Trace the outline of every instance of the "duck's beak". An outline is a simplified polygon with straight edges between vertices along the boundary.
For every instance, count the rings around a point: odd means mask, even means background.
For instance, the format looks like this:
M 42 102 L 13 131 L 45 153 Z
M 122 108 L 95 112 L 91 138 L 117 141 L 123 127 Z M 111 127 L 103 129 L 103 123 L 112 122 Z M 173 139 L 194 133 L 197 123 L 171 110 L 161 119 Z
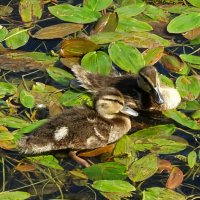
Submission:
M 162 96 L 158 87 L 154 87 L 153 90 L 153 94 L 154 100 L 155 100 L 158 105 L 159 103 L 159 105 L 164 103 L 164 100 Z
M 138 116 L 138 112 L 137 112 L 126 105 L 125 104 L 122 110 L 121 109 L 121 113 L 122 113 L 133 116 L 137 117 Z

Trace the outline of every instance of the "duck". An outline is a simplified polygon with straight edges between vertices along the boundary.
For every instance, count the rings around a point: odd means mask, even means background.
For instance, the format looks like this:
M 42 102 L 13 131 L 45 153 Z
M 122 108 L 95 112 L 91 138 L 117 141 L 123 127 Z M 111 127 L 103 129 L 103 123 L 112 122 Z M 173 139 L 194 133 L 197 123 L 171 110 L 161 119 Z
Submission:
M 76 78 L 81 84 L 82 87 L 89 91 L 93 92 L 103 87 L 113 87 L 118 89 L 124 96 L 127 105 L 128 105 L 134 109 L 138 110 L 147 111 L 163 111 L 177 108 L 181 101 L 181 97 L 177 89 L 168 86 L 160 83 L 158 70 L 153 66 L 146 66 L 141 69 L 137 75 L 131 74 L 127 74 L 119 76 L 106 76 L 95 73 L 92 73 L 84 69 L 79 65 L 75 65 L 71 68 Z
M 51 118 L 48 122 L 44 124 L 31 134 L 22 138 L 17 145 L 21 153 L 30 154 L 38 154 L 55 150 L 70 149 L 69 156 L 85 167 L 89 167 L 89 163 L 76 155 L 77 151 L 84 150 L 94 149 L 105 146 L 118 140 L 131 129 L 131 125 L 130 116 L 138 116 L 138 112 L 137 112 L 126 105 L 122 93 L 115 88 L 109 87 L 99 89 L 95 94 L 94 92 L 93 101 L 93 108 L 86 105 L 78 106 L 66 109 L 63 113 L 55 117 Z

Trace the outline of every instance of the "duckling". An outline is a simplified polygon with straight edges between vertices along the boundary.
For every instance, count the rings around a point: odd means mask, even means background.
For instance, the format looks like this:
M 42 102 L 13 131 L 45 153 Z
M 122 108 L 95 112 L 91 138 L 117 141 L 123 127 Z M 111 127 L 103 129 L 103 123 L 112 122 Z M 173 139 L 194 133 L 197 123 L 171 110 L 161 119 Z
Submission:
M 116 89 L 111 87 L 102 88 L 97 91 L 94 96 L 93 102 L 94 108 L 91 108 L 87 106 L 80 106 L 71 108 L 66 110 L 61 114 L 54 118 L 50 119 L 50 121 L 43 125 L 32 134 L 24 137 L 19 141 L 18 146 L 22 153 L 35 154 L 55 150 L 66 149 L 70 149 L 75 150 L 68 153 L 71 157 L 84 166 L 87 167 L 88 163 L 84 160 L 76 156 L 76 150 L 81 150 L 92 149 L 105 146 L 116 141 L 129 131 L 131 127 L 131 123 L 128 115 L 137 116 L 138 113 L 125 105 L 123 96 L 120 91 Z
M 81 84 L 81 86 L 90 91 L 95 91 L 102 87 L 114 87 L 118 89 L 124 96 L 126 103 L 130 106 L 135 109 L 141 110 L 156 111 L 162 111 L 176 108 L 179 104 L 181 102 L 181 98 L 179 92 L 174 88 L 165 85 L 161 85 L 158 75 L 158 72 L 155 67 L 151 66 L 146 66 L 140 70 L 138 76 L 129 74 L 120 76 L 113 77 L 100 75 L 96 73 L 92 73 L 85 70 L 79 65 L 75 65 L 71 68 L 76 77 Z

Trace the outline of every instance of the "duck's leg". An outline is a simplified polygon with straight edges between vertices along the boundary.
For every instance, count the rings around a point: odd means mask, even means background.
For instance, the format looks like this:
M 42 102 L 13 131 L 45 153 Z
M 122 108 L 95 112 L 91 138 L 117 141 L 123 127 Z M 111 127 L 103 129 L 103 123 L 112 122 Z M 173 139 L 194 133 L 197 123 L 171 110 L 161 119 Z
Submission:
M 70 151 L 68 154 L 70 158 L 71 158 L 78 163 L 85 167 L 89 167 L 90 165 L 87 161 L 81 158 L 76 155 L 77 151 Z

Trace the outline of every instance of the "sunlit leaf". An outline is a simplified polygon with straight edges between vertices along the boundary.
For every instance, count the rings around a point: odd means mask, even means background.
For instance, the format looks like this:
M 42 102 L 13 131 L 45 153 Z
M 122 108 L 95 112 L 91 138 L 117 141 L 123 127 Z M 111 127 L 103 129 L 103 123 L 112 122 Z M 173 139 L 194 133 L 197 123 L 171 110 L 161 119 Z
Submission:
M 200 8 L 200 1 L 198 0 L 187 0 L 190 4 L 199 8 Z
M 28 42 L 29 38 L 29 36 L 27 32 L 27 29 L 17 28 L 15 28 L 10 31 L 5 39 L 6 44 L 8 47 L 12 49 L 16 49 L 24 45 Z
M 105 9 L 110 6 L 113 1 L 114 0 L 103 0 L 105 1 L 99 0 L 86 0 L 82 1 L 84 2 L 84 7 L 86 7 L 90 9 L 95 11 L 99 11 Z
M 11 95 L 15 94 L 17 91 L 17 90 L 16 86 L 10 83 L 2 82 L 0 82 L 0 96 Z
M 28 193 L 23 191 L 17 191 L 9 192 L 11 191 L 6 191 L 4 192 L 0 192 L 0 199 L 5 200 L 12 200 L 10 199 L 15 200 L 24 200 L 29 198 L 30 196 L 31 198 L 31 194 Z
M 155 174 L 158 169 L 158 159 L 156 154 L 149 154 L 145 156 L 134 162 L 129 168 L 128 172 L 128 176 L 133 182 L 137 182 L 142 181 L 147 179 L 153 175 Z
M 194 130 L 200 130 L 200 124 L 199 124 L 195 121 L 192 120 L 183 113 L 179 112 L 181 111 L 171 110 L 167 110 L 169 111 L 163 111 L 163 113 L 166 117 L 170 118 L 183 125 L 184 126 L 185 126 Z
M 200 56 L 198 56 L 187 54 L 181 54 L 180 57 L 182 60 L 193 64 L 200 64 Z
M 59 165 L 59 161 L 52 155 L 44 155 L 40 156 L 37 156 L 27 157 L 27 159 L 34 163 L 40 164 L 47 167 L 60 170 L 64 170 L 63 169 L 61 165 Z
M 106 163 L 101 163 L 93 165 L 84 169 L 83 168 L 83 172 L 87 175 L 89 179 L 94 181 L 95 180 L 122 180 L 126 178 L 127 176 L 126 172 L 125 174 L 126 168 L 125 166 L 115 162 L 104 162 Z
M 176 87 L 180 94 L 182 98 L 184 98 L 188 100 L 195 100 L 200 94 L 200 84 L 199 82 L 195 77 L 191 76 L 183 76 L 179 77 L 176 81 Z
M 63 85 L 66 85 L 67 86 L 72 78 L 73 79 L 74 79 L 73 75 L 68 72 L 65 70 L 55 67 L 49 67 L 46 69 L 50 77 L 54 79 L 57 82 Z
M 75 106 L 80 105 L 86 103 L 90 105 L 92 104 L 91 98 L 89 94 L 85 93 L 78 92 L 71 90 L 66 91 L 62 96 L 61 95 L 60 101 L 62 105 L 67 106 Z
M 110 200 L 119 200 L 128 198 L 132 197 L 132 193 L 130 192 L 101 192 L 102 195 L 106 198 Z
M 138 4 L 134 4 L 120 7 L 115 10 L 120 17 L 130 17 L 135 16 L 139 14 L 144 11 L 145 7 L 146 7 L 145 3 L 136 3 Z
M 43 5 L 41 0 L 30 0 L 32 1 L 26 0 L 20 0 L 19 5 L 19 13 L 21 17 L 23 22 L 32 22 L 37 20 L 41 18 L 43 9 Z
M 200 109 L 200 103 L 196 100 L 192 100 L 194 101 L 189 101 L 181 102 L 181 104 L 179 104 L 178 109 L 189 110 L 196 110 Z
M 52 25 L 41 29 L 35 33 L 35 34 L 31 36 L 38 39 L 49 39 L 62 38 L 67 35 L 69 35 L 76 32 L 80 31 L 83 27 L 83 25 L 82 24 L 64 23 L 59 23 L 61 24 Z
M 14 128 L 21 128 L 25 127 L 29 125 L 29 123 L 22 119 L 10 116 L 3 116 L 5 117 L 0 117 L 0 125 L 3 125 L 7 127 Z
M 28 91 L 24 90 L 23 89 L 20 93 L 20 101 L 22 104 L 24 106 L 28 108 L 33 108 L 35 105 L 35 100 L 33 96 Z
M 193 168 L 195 165 L 197 161 L 197 153 L 195 151 L 191 151 L 188 155 L 187 160 L 188 158 L 188 164 L 190 168 Z
M 137 48 L 132 47 L 123 42 L 116 42 L 112 44 L 111 44 L 108 49 L 110 57 L 111 57 L 112 61 L 122 69 L 128 72 L 131 72 L 137 74 L 139 70 L 143 67 L 144 67 L 145 63 L 144 59 L 142 55 Z
M 146 66 L 150 65 L 154 65 L 156 62 L 160 60 L 160 59 L 163 55 L 164 47 L 154 47 L 156 48 L 151 48 L 146 50 L 146 51 L 143 52 L 143 54 L 145 61 Z
M 100 191 L 105 192 L 129 192 L 134 191 L 137 189 L 134 186 L 129 183 L 125 181 L 119 180 L 97 180 L 99 181 L 95 181 L 92 185 L 92 187 Z
M 7 5 L 6 6 L 2 5 L 0 5 L 0 16 L 1 16 L 5 17 L 10 15 L 12 13 L 13 9 L 13 8 Z
M 200 110 L 198 110 L 192 114 L 192 118 L 195 119 L 200 119 Z
M 0 42 L 4 40 L 4 39 L 7 35 L 8 34 L 8 30 L 6 29 L 7 28 L 0 25 Z
M 15 142 L 14 142 L 11 140 L 0 140 L 0 148 L 7 150 L 14 150 L 15 149 L 16 151 L 16 146 Z
M 168 32 L 171 33 L 182 33 L 199 27 L 200 25 L 200 14 L 198 13 L 192 13 L 192 12 L 188 14 L 183 14 L 179 16 L 178 16 L 171 20 L 167 27 Z
M 82 56 L 87 53 L 90 52 L 94 51 L 100 48 L 100 46 L 93 42 L 89 40 L 82 38 L 76 38 L 72 39 L 65 39 L 61 44 L 60 55 L 63 57 L 81 56 Z
M 166 76 L 162 74 L 159 74 L 159 78 L 162 84 L 165 85 L 170 86 L 168 87 L 174 88 L 175 87 L 173 81 L 169 78 Z
M 82 67 L 91 72 L 93 72 L 98 73 L 102 75 L 109 75 L 110 71 L 112 67 L 112 62 L 109 56 L 105 52 L 101 51 L 93 51 L 95 52 L 90 52 L 88 53 L 82 58 L 81 63 Z
M 150 187 L 152 188 L 148 188 L 144 191 L 143 192 L 143 198 L 142 200 L 171 200 L 177 199 L 178 200 L 186 200 L 186 197 L 181 194 L 178 193 L 170 189 L 164 188 L 154 187 Z
M 182 171 L 177 167 L 174 167 L 170 173 L 169 177 L 166 183 L 166 188 L 170 189 L 174 189 L 181 185 L 181 184 L 183 181 L 184 175 Z
M 51 14 L 52 14 L 58 18 L 62 20 L 67 22 L 82 23 L 88 23 L 96 21 L 101 17 L 101 14 L 99 12 L 91 10 L 86 7 L 81 7 L 73 6 L 69 4 L 61 4 L 57 5 L 49 7 L 48 8 Z
M 8 131 L 1 131 L 0 129 L 0 141 L 5 140 L 12 140 L 13 138 L 13 134 Z

